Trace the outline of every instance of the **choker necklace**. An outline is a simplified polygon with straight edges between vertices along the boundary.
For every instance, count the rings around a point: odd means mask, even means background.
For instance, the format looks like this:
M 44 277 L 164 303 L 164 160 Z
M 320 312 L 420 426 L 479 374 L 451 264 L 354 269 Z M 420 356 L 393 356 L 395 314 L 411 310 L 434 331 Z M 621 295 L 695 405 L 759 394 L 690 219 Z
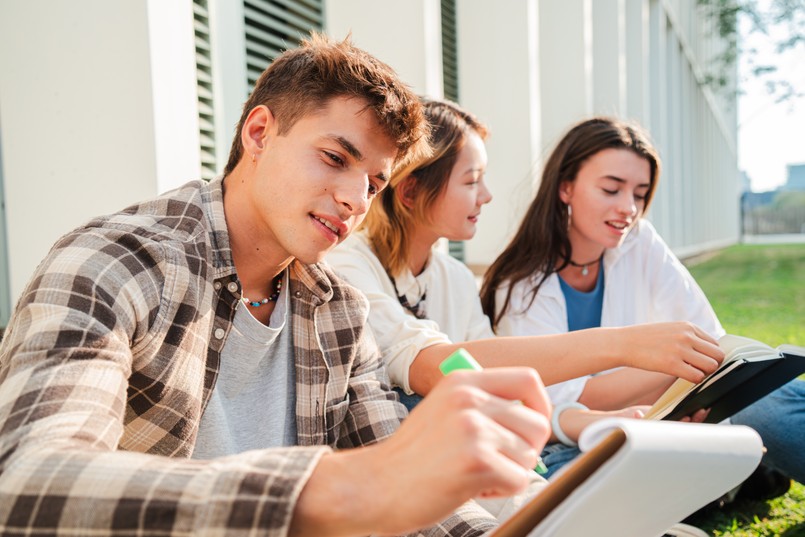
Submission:
M 577 263 L 570 259 L 568 260 L 569 264 L 575 267 L 580 267 L 582 276 L 587 276 L 589 273 L 589 266 L 594 265 L 600 262 L 603 256 L 603 253 L 598 258 L 592 261 L 585 263 Z
M 407 298 L 404 294 L 400 294 L 397 288 L 395 279 L 387 272 L 388 275 L 392 283 L 399 302 L 402 306 L 405 309 L 418 319 L 426 319 L 425 304 L 427 290 L 425 289 L 416 304 L 410 304 Z
M 270 296 L 263 299 L 259 301 L 254 301 L 249 299 L 242 294 L 241 295 L 241 301 L 245 304 L 252 307 L 259 307 L 270 302 L 277 300 L 280 294 L 282 287 L 283 277 L 281 272 L 274 280 L 274 292 Z

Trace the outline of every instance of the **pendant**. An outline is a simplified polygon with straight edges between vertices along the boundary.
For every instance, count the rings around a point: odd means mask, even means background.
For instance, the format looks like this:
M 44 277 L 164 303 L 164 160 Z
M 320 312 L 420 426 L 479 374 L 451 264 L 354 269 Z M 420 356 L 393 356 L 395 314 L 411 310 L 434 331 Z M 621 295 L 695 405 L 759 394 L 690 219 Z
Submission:
M 589 274 L 588 265 L 584 265 L 582 268 L 581 272 L 582 276 L 586 276 Z

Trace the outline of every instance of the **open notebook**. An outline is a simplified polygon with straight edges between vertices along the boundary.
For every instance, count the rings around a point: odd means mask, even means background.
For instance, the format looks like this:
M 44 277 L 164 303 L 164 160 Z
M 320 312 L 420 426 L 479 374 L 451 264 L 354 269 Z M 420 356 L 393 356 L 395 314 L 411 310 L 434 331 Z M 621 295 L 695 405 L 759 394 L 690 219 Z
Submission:
M 748 427 L 644 420 L 608 419 L 589 426 L 581 435 L 579 444 L 583 454 L 554 475 L 543 490 L 492 533 L 491 537 L 576 537 L 590 535 L 598 537 L 654 537 L 745 480 L 758 465 L 762 454 L 762 442 L 756 432 Z

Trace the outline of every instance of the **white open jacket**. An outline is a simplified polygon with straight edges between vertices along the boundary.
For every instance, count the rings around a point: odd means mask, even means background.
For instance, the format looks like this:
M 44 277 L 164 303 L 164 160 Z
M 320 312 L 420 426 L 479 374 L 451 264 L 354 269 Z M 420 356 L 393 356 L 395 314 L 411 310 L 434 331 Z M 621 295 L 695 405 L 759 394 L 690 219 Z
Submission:
M 640 219 L 620 247 L 606 250 L 603 261 L 605 285 L 601 319 L 601 327 L 615 327 L 662 321 L 690 321 L 718 339 L 724 331 L 705 295 L 690 274 L 661 238 L 648 220 Z M 515 285 L 508 310 L 497 326 L 497 335 L 512 336 L 564 333 L 568 331 L 567 308 L 557 274 L 553 273 L 543 283 L 535 300 L 530 305 L 531 290 L 538 279 L 538 274 Z M 554 404 L 576 401 L 582 393 L 589 375 L 547 387 Z M 496 293 L 496 307 L 500 309 L 509 286 L 501 286 Z

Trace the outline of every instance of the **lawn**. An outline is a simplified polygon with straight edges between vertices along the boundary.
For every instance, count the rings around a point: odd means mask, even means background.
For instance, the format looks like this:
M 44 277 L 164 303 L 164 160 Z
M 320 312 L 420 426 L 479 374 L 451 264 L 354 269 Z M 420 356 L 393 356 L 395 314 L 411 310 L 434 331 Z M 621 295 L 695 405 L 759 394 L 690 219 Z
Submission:
M 703 261 L 689 263 L 689 269 L 707 295 L 727 332 L 754 338 L 774 346 L 785 343 L 805 346 L 805 244 L 790 245 L 737 245 L 723 250 Z M 785 496 L 766 502 L 739 502 L 709 514 L 705 517 L 696 517 L 692 522 L 714 536 L 750 537 L 759 536 L 805 537 L 805 485 L 796 482 Z

